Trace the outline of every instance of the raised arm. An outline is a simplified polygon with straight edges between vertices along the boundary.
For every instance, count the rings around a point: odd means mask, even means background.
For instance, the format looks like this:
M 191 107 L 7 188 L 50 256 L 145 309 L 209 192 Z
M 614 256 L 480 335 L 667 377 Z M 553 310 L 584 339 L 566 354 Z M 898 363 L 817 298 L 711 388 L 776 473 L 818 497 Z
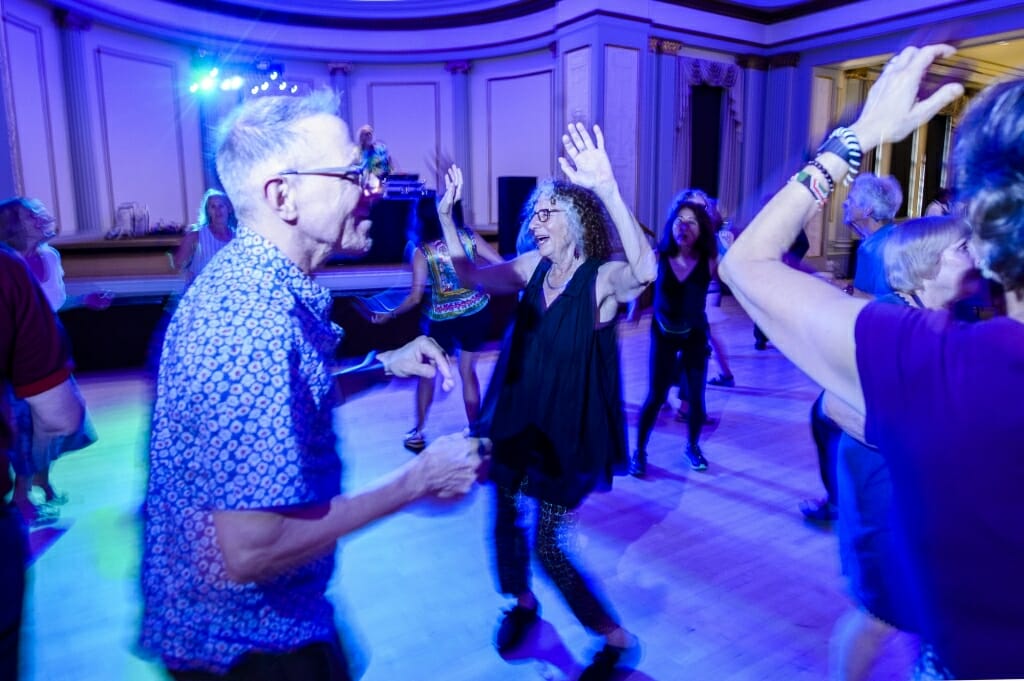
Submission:
M 477 233 L 476 245 L 477 249 L 478 257 L 490 264 L 502 264 L 506 262 L 504 258 L 484 239 Z
M 494 264 L 483 266 L 467 258 L 457 232 L 457 228 L 452 215 L 453 206 L 461 197 L 463 178 L 461 169 L 453 164 L 445 175 L 445 191 L 438 204 L 438 212 L 446 245 L 460 280 L 466 288 L 481 288 L 490 293 L 509 293 L 518 291 L 524 288 L 539 261 L 539 255 L 534 252 L 527 253 L 506 262 L 498 256 L 496 260 L 487 259 Z
M 599 126 L 593 126 L 593 139 L 581 122 L 568 125 L 568 132 L 562 138 L 565 156 L 559 158 L 560 167 L 570 182 L 594 191 L 608 211 L 624 251 L 625 262 L 615 261 L 603 265 L 597 284 L 599 305 L 611 296 L 618 302 L 627 302 L 634 299 L 656 278 L 657 264 L 655 256 L 643 231 L 622 198 L 606 151 L 603 134 Z
M 818 169 L 809 165 L 782 188 L 754 219 L 725 256 L 718 271 L 753 320 L 791 360 L 817 382 L 859 412 L 864 412 L 864 399 L 857 370 L 854 332 L 855 320 L 867 301 L 851 298 L 816 277 L 787 266 L 782 259 L 807 218 L 830 191 L 826 176 Z M 898 141 L 934 116 L 939 110 L 964 92 L 960 84 L 947 84 L 925 99 L 918 101 L 918 91 L 925 72 L 936 58 L 951 56 L 955 49 L 944 44 L 919 48 L 909 47 L 892 59 L 870 91 L 863 110 L 850 129 L 864 154 L 884 142 Z M 836 183 L 842 180 L 859 158 L 839 148 L 818 153 L 817 160 Z

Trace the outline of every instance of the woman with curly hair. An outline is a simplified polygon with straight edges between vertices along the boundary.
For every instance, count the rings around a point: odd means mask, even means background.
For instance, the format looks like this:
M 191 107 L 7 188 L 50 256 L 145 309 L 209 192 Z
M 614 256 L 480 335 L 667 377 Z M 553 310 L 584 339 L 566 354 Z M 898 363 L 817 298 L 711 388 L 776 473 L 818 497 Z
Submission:
M 543 181 L 526 205 L 520 243 L 530 249 L 508 262 L 478 269 L 463 256 L 451 218 L 441 213 L 445 236 L 463 282 L 493 291 L 523 291 L 517 313 L 485 397 L 481 417 L 483 433 L 494 441 L 490 478 L 496 486 L 494 545 L 500 591 L 516 599 L 515 606 L 507 610 L 497 634 L 497 649 L 503 654 L 519 646 L 537 620 L 538 602 L 530 586 L 529 544 L 519 515 L 524 496 L 537 500 L 535 554 L 581 624 L 604 639 L 604 645 L 580 678 L 589 681 L 610 678 L 623 655 L 637 648 L 636 638 L 626 631 L 570 558 L 577 509 L 594 489 L 610 489 L 613 472 L 624 472 L 627 454 L 616 324 L 619 305 L 636 298 L 655 277 L 656 264 L 652 250 L 619 192 L 598 126 L 594 128 L 596 143 L 581 124 L 574 124 L 562 138 L 566 154 L 559 164 L 569 181 Z M 455 167 L 448 173 L 449 193 L 462 181 Z M 613 241 L 621 244 L 622 258 L 610 259 Z
M 704 206 L 682 191 L 672 202 L 658 248 L 658 273 L 654 288 L 655 294 L 651 331 L 649 392 L 640 413 L 637 448 L 631 461 L 630 473 L 638 477 L 645 476 L 647 459 L 646 448 L 658 411 L 664 403 L 679 366 L 689 402 L 687 459 L 693 470 L 706 470 L 707 462 L 699 446 L 699 436 L 705 420 L 705 386 L 709 354 L 709 329 L 705 308 L 708 288 L 717 268 L 717 251 L 713 223 Z

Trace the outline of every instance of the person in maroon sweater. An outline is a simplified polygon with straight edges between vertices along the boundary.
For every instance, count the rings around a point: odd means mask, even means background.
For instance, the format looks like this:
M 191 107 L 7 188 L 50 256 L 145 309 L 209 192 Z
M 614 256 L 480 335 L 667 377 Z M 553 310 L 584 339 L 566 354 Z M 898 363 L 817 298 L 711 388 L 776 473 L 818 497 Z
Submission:
M 14 506 L 8 499 L 13 487 L 7 454 L 13 433 L 6 401 L 10 393 L 27 401 L 31 409 L 34 425 L 33 446 L 45 446 L 51 438 L 74 434 L 82 426 L 85 407 L 70 381 L 72 365 L 49 304 L 23 259 L 10 249 L 0 246 L 0 548 L 0 681 L 12 681 L 18 677 L 18 649 L 24 592 L 27 545 L 24 526 Z

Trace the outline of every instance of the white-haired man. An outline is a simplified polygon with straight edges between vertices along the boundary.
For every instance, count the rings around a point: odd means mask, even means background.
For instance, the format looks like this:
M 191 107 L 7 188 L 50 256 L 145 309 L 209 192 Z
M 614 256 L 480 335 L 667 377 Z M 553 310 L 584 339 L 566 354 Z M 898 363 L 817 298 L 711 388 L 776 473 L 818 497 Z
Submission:
M 341 332 L 330 320 L 331 294 L 309 276 L 333 252 L 365 252 L 369 247 L 368 197 L 360 153 L 330 94 L 253 100 L 236 109 L 222 127 L 216 169 L 240 217 L 238 233 L 185 294 L 169 326 L 162 352 L 152 427 L 142 579 L 145 604 L 141 636 L 142 648 L 160 657 L 175 679 L 350 679 L 325 590 L 333 569 L 336 540 L 424 496 L 451 496 L 466 493 L 476 479 L 480 462 L 475 439 L 442 437 L 417 458 L 366 489 L 344 496 L 340 490 L 340 466 L 332 424 L 336 390 L 329 365 Z M 384 370 L 399 376 L 432 376 L 439 370 L 449 389 L 454 379 L 439 345 L 422 336 L 400 349 L 376 355 Z

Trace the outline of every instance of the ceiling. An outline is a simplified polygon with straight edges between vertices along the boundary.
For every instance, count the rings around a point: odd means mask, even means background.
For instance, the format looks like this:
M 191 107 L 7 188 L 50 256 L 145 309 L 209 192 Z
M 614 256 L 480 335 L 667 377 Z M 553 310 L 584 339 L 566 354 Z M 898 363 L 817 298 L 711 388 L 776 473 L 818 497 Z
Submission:
M 312 25 L 367 30 L 396 30 L 459 27 L 516 18 L 556 7 L 561 0 L 290 0 L 284 10 L 279 0 L 167 0 L 174 4 L 226 15 L 293 25 Z M 660 0 L 665 4 L 702 10 L 716 14 L 769 24 L 848 4 L 855 0 Z
M 289 36 L 298 36 L 306 52 L 320 47 L 332 30 L 344 30 L 359 39 L 349 43 L 349 51 L 370 53 L 382 51 L 378 32 L 406 32 L 403 40 L 414 41 L 431 29 L 459 28 L 474 50 L 492 43 L 494 33 L 483 28 L 521 23 L 524 37 L 507 35 L 500 44 L 530 39 L 542 40 L 552 26 L 573 14 L 604 10 L 616 15 L 643 7 L 642 15 L 653 16 L 655 7 L 700 10 L 702 26 L 695 30 L 711 37 L 721 30 L 730 31 L 740 25 L 748 27 L 747 42 L 756 41 L 758 30 L 772 32 L 779 26 L 810 26 L 806 15 L 820 13 L 833 30 L 844 21 L 828 10 L 848 5 L 863 6 L 853 15 L 866 17 L 855 29 L 869 27 L 879 20 L 878 6 L 885 6 L 901 21 L 913 21 L 898 17 L 910 5 L 890 0 L 286 0 L 134 0 L 130 5 L 120 0 L 60 0 L 61 4 L 79 5 L 104 14 L 123 25 L 144 25 L 166 32 L 166 17 L 186 8 L 196 17 L 213 14 L 262 26 L 279 26 L 268 41 L 279 52 L 287 45 Z M 993 76 L 1008 72 L 1024 76 L 1024 36 L 1019 30 L 1016 34 L 994 35 L 962 46 L 958 58 L 980 65 L 979 72 Z M 861 59 L 840 66 L 873 68 L 890 56 L 880 54 L 874 58 Z M 215 40 L 226 35 L 228 23 L 207 23 Z M 957 6 L 953 0 L 937 0 L 936 5 Z M 949 22 L 937 26 L 947 32 L 957 25 Z M 870 4 L 875 6 L 875 17 L 864 14 Z M 466 50 L 454 39 L 452 48 Z M 740 20 L 720 22 L 716 17 Z
M 1013 39 L 1011 40 L 998 40 L 980 45 L 963 47 L 959 48 L 957 56 L 963 59 L 968 59 L 977 67 L 988 67 L 994 72 L 1015 72 L 1019 74 L 1024 74 L 1024 39 Z

